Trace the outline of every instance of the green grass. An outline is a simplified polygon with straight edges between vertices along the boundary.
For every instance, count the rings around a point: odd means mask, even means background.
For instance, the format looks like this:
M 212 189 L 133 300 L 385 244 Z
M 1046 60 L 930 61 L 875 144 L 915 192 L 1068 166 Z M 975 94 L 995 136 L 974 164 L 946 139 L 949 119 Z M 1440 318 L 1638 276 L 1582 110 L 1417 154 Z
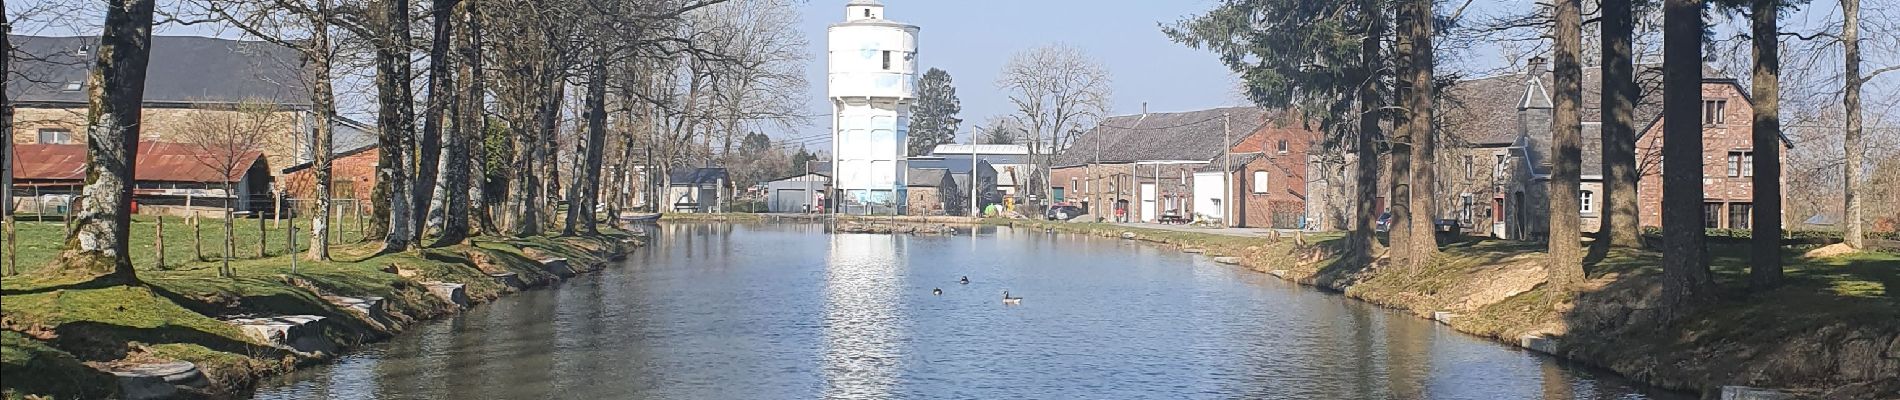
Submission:
M 35 217 L 28 216 L 16 220 L 16 231 L 19 237 L 17 258 L 22 273 L 30 273 L 46 265 L 56 258 L 65 242 L 67 233 L 65 223 L 58 220 L 36 221 Z M 283 255 L 286 251 L 286 240 L 291 221 L 287 218 L 280 223 L 267 219 L 261 231 L 257 219 L 241 219 L 232 220 L 236 248 L 234 259 L 256 259 L 260 235 L 267 240 L 264 246 L 267 255 Z M 140 270 L 159 269 L 157 249 L 157 216 L 135 216 L 130 230 L 131 240 L 129 246 L 133 263 Z M 193 249 L 193 231 L 182 217 L 164 217 L 166 268 L 197 261 Z M 220 259 L 224 253 L 224 220 L 216 218 L 201 218 L 199 222 L 201 249 L 206 260 Z M 353 220 L 333 221 L 332 245 L 358 242 L 363 236 Z M 295 246 L 300 251 L 309 249 L 308 219 L 299 219 Z
M 332 246 L 332 261 L 315 262 L 284 255 L 282 230 L 272 231 L 269 257 L 255 259 L 257 220 L 239 220 L 239 255 L 246 258 L 231 261 L 235 276 L 220 276 L 216 236 L 209 231 L 217 220 L 206 219 L 208 261 L 191 261 L 189 233 L 180 219 L 166 219 L 166 247 L 171 264 L 159 269 L 154 252 L 153 219 L 141 217 L 134 226 L 133 253 L 139 284 L 129 286 L 107 285 L 44 269 L 57 254 L 62 227 L 57 223 L 22 222 L 20 259 L 25 274 L 0 279 L 0 300 L 8 327 L 4 342 L 6 378 L 0 385 L 10 397 L 44 393 L 63 398 L 99 398 L 117 386 L 96 380 L 97 371 L 80 363 L 157 357 L 193 361 L 212 378 L 222 393 L 237 393 L 259 377 L 310 361 L 258 343 L 222 320 L 239 315 L 321 315 L 336 323 L 324 334 L 344 346 L 389 335 L 413 322 L 450 312 L 451 306 L 430 295 L 417 281 L 463 282 L 471 299 L 485 302 L 509 290 L 487 276 L 487 272 L 513 272 L 530 282 L 544 282 L 553 278 L 526 255 L 532 253 L 566 257 L 575 264 L 598 265 L 623 233 L 610 231 L 603 237 L 476 238 L 464 245 L 379 254 L 380 243 L 346 243 Z M 369 321 L 324 301 L 312 287 L 325 294 L 385 297 L 393 322 Z M 418 275 L 412 279 L 384 271 L 391 264 Z M 300 249 L 307 238 L 298 238 Z

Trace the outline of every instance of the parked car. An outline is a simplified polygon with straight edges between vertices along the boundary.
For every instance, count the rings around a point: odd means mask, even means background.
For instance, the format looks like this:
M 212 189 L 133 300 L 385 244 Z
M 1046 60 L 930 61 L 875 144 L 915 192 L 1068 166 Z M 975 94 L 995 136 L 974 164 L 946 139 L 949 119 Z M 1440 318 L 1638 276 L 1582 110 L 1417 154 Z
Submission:
M 1388 232 L 1390 227 L 1391 219 L 1391 214 L 1387 211 L 1379 216 L 1375 225 L 1375 231 L 1380 232 Z
M 1049 220 L 1067 221 L 1080 216 L 1088 214 L 1087 210 L 1078 205 L 1064 202 L 1055 204 L 1048 207 L 1045 212 L 1045 217 Z

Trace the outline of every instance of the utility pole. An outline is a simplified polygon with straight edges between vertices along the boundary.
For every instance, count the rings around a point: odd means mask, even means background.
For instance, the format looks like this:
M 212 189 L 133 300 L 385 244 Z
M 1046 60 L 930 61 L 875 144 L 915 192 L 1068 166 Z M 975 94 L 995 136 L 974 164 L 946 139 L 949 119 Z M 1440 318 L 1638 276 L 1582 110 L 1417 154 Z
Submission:
M 1231 131 L 1231 113 L 1223 113 L 1223 130 L 1224 138 L 1220 152 L 1223 164 L 1223 192 L 1221 199 L 1223 210 L 1222 221 L 1223 227 L 1233 227 L 1233 214 L 1232 197 L 1234 197 L 1232 160 L 1230 154 L 1232 144 Z
M 978 193 L 978 188 L 982 185 L 980 183 L 977 158 L 977 135 L 973 132 L 970 140 L 971 150 L 970 175 L 967 181 L 970 186 L 970 198 L 971 216 L 980 216 L 980 207 Z

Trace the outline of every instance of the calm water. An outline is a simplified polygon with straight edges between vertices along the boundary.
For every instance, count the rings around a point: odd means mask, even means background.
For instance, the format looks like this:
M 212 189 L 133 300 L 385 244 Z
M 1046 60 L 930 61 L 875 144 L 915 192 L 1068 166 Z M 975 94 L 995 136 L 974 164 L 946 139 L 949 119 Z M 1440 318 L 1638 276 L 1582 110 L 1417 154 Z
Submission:
M 1542 356 L 1463 335 L 1428 322 L 1314 291 L 1195 256 L 1126 241 L 1003 229 L 955 238 L 825 234 L 817 225 L 667 225 L 653 229 L 654 242 L 621 265 L 550 289 L 511 296 L 347 355 L 333 365 L 304 371 L 258 391 L 261 399 L 614 399 L 1157 398 L 1412 399 L 1617 399 L 1678 398 L 1675 394 L 1650 392 L 1604 373 L 1566 366 Z M 998 300 L 1005 289 L 1025 299 L 1021 306 L 1004 306 Z

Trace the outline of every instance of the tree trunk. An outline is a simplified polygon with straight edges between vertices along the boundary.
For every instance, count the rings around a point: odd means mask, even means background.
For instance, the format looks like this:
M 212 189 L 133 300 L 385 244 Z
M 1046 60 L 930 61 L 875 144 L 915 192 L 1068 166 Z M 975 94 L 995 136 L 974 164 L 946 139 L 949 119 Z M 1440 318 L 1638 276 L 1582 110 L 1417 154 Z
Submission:
M 267 219 L 261 214 L 261 211 L 253 211 L 252 215 L 257 218 L 259 231 L 258 238 L 258 244 L 256 254 L 256 258 L 265 258 L 267 255 L 268 239 L 268 227 L 266 223 Z M 237 199 L 238 204 L 244 204 L 248 203 L 248 199 Z M 234 189 L 227 187 L 227 193 L 234 193 Z
M 1663 252 L 1663 280 L 1661 312 L 1664 320 L 1670 321 L 1689 315 L 1695 307 L 1713 299 L 1715 294 L 1706 259 L 1704 216 L 1702 212 L 1703 188 L 1703 152 L 1701 115 L 1702 47 L 1704 28 L 1702 0 L 1666 0 L 1664 7 L 1664 76 L 1663 215 L 1664 243 Z
M 329 261 L 329 241 L 330 220 L 333 208 L 333 172 L 335 97 L 331 78 L 333 49 L 329 38 L 327 17 L 330 13 L 331 0 L 317 0 L 317 18 L 313 18 L 310 59 L 310 68 L 312 87 L 312 112 L 315 122 L 315 136 L 312 143 L 314 189 L 313 193 L 316 203 L 311 222 L 311 246 L 306 256 L 313 261 Z
M 463 91 L 460 100 L 462 104 L 460 129 L 468 136 L 470 174 L 466 183 L 469 197 L 466 203 L 475 210 L 464 210 L 463 214 L 472 214 L 474 224 L 482 234 L 496 234 L 498 230 L 493 218 L 494 200 L 488 195 L 489 161 L 488 121 L 485 112 L 485 76 L 482 69 L 483 64 L 481 0 L 463 0 L 465 23 L 460 26 L 465 32 L 460 38 L 458 49 L 462 56 L 460 87 Z M 448 229 L 466 235 L 472 231 L 469 216 L 454 217 L 452 212 Z
M 0 141 L 0 224 L 4 231 L 0 233 L 0 246 L 6 247 L 6 259 L 0 259 L 0 267 L 5 267 L 4 275 L 10 276 L 18 273 L 17 265 L 12 264 L 16 252 L 13 243 L 18 241 L 13 232 L 13 221 L 14 217 L 12 169 L 13 145 L 13 102 L 9 94 L 10 66 L 12 56 L 10 39 L 11 31 L 11 16 L 7 14 L 4 2 L 0 2 L 0 134 L 5 136 L 4 141 Z
M 69 217 L 74 221 L 60 259 L 61 269 L 103 276 L 108 282 L 133 283 L 136 278 L 129 252 L 130 208 L 147 66 L 149 59 L 155 0 L 113 0 L 108 3 L 104 28 L 89 82 L 90 109 L 88 115 L 86 181 L 74 213 Z
M 452 22 L 452 11 L 457 0 L 433 0 L 431 9 L 432 37 L 429 55 L 430 64 L 427 83 L 429 92 L 428 102 L 423 117 L 422 135 L 415 153 L 417 170 L 413 194 L 413 223 L 412 242 L 420 244 L 432 213 L 439 216 L 442 211 L 432 207 L 435 198 L 441 167 L 444 111 L 456 95 L 450 77 L 452 62 L 449 57 Z M 466 152 L 456 152 L 451 157 L 466 157 Z
M 449 85 L 445 92 L 453 93 L 453 98 L 446 100 L 449 127 L 446 145 L 442 150 L 437 193 L 435 211 L 440 214 L 437 246 L 461 244 L 469 234 L 469 218 L 471 198 L 479 198 L 479 190 L 471 190 L 471 180 L 481 176 L 470 172 L 480 170 L 479 165 L 483 163 L 482 143 L 477 142 L 481 137 L 481 113 L 480 92 L 472 92 L 466 89 L 473 77 L 468 66 L 472 59 L 468 36 L 473 4 L 469 1 L 459 1 L 455 6 L 454 18 L 460 18 L 462 23 L 453 25 L 453 35 L 457 75 L 452 79 L 444 79 Z M 472 95 L 476 100 L 469 100 Z
M 1581 128 L 1582 88 L 1581 0 L 1557 0 L 1554 5 L 1554 111 L 1551 130 L 1552 175 L 1548 183 L 1548 215 L 1549 237 L 1547 243 L 1548 254 L 1546 270 L 1549 284 L 1560 292 L 1568 293 L 1586 279 L 1580 247 Z
M 1377 0 L 1362 0 L 1366 15 L 1367 33 L 1362 39 L 1360 88 L 1358 94 L 1360 106 L 1359 128 L 1355 151 L 1358 157 L 1355 165 L 1356 190 L 1355 215 L 1349 252 L 1360 252 L 1369 258 L 1378 246 L 1374 234 L 1374 225 L 1379 213 L 1377 209 L 1379 156 L 1376 145 L 1381 129 L 1383 98 L 1379 93 L 1379 72 L 1385 64 L 1380 47 L 1384 32 L 1384 18 Z
M 1437 141 L 1433 126 L 1436 94 L 1434 77 L 1435 57 L 1432 41 L 1435 16 L 1432 0 L 1410 0 L 1411 18 L 1405 29 L 1411 44 L 1409 60 L 1410 83 L 1413 87 L 1407 93 L 1410 97 L 1407 103 L 1409 121 L 1405 126 L 1411 130 L 1410 137 L 1417 143 L 1409 149 L 1413 152 L 1410 164 L 1412 175 L 1408 196 L 1411 203 L 1407 210 L 1412 224 L 1409 256 L 1414 267 L 1422 266 L 1438 253 L 1435 222 L 1439 211 L 1436 206 L 1437 168 L 1436 161 Z
M 1752 238 L 1750 282 L 1755 290 L 1768 290 L 1780 285 L 1783 278 L 1781 260 L 1782 212 L 1780 155 L 1782 147 L 1779 114 L 1779 61 L 1778 0 L 1753 0 L 1752 25 L 1755 61 L 1752 75 L 1753 113 L 1753 173 Z
M 550 224 L 556 222 L 555 218 L 558 208 L 554 197 L 560 190 L 561 175 L 559 163 L 559 126 L 565 101 L 565 80 L 562 72 L 550 72 L 549 95 L 543 99 L 547 102 L 543 107 L 537 136 L 541 142 L 536 147 L 537 165 L 541 167 L 541 182 L 544 186 L 540 191 L 543 195 L 535 198 L 535 203 L 540 209 L 540 214 L 547 217 L 542 220 Z M 557 66 L 549 66 L 551 71 L 556 70 Z
M 236 251 L 234 234 L 235 216 L 228 203 L 225 208 L 223 222 L 224 234 L 224 238 L 223 242 L 224 246 L 221 256 L 222 261 L 220 269 L 220 276 L 225 277 L 232 277 L 236 274 L 229 263 L 234 256 Z
M 377 69 L 379 148 L 378 182 L 374 202 L 387 207 L 379 207 L 371 227 L 384 234 L 384 252 L 405 251 L 411 245 L 413 221 L 410 214 L 413 199 L 410 194 L 412 176 L 408 170 L 411 154 L 407 145 L 414 129 L 412 93 L 410 89 L 409 30 L 408 0 L 382 0 L 381 23 L 384 36 L 376 45 Z
M 582 208 L 576 209 L 570 199 L 570 214 L 580 214 L 581 232 L 590 235 L 599 235 L 593 212 L 600 196 L 601 176 L 605 145 L 607 114 L 605 105 L 607 72 L 606 64 L 609 60 L 604 56 L 595 61 L 587 93 L 588 121 L 587 143 L 585 150 L 585 160 L 580 167 L 584 176 L 580 184 Z M 608 218 L 618 218 L 611 214 Z
M 1601 92 L 1602 167 L 1604 171 L 1602 222 L 1595 246 L 1605 252 L 1610 247 L 1638 248 L 1642 246 L 1637 186 L 1640 178 L 1636 162 L 1636 135 L 1634 123 L 1634 105 L 1639 93 L 1635 78 L 1633 55 L 1633 14 L 1631 0 L 1603 0 L 1602 24 L 1601 28 L 1603 85 Z
M 1413 266 L 1412 251 L 1418 247 L 1411 244 L 1416 237 L 1413 232 L 1411 190 L 1413 186 L 1412 163 L 1415 130 L 1409 126 L 1412 121 L 1408 114 L 1413 109 L 1410 103 L 1413 99 L 1406 93 L 1414 87 L 1409 81 L 1415 77 L 1410 71 L 1413 45 L 1409 22 L 1413 10 L 1408 6 L 1398 7 L 1400 26 L 1396 26 L 1394 55 L 1397 59 L 1391 62 L 1395 69 L 1393 97 L 1396 112 L 1391 113 L 1393 129 L 1388 141 L 1389 174 L 1387 202 L 1389 249 L 1393 265 L 1408 267 Z
M 1845 80 L 1843 102 L 1846 116 L 1844 139 L 1844 176 L 1845 182 L 1843 222 L 1845 226 L 1843 237 L 1845 243 L 1856 249 L 1864 249 L 1864 235 L 1861 199 L 1865 146 L 1863 142 L 1862 113 L 1861 97 L 1864 80 L 1861 74 L 1861 56 L 1858 43 L 1859 38 L 1860 0 L 1841 0 L 1844 22 L 1842 34 L 1844 53 Z

